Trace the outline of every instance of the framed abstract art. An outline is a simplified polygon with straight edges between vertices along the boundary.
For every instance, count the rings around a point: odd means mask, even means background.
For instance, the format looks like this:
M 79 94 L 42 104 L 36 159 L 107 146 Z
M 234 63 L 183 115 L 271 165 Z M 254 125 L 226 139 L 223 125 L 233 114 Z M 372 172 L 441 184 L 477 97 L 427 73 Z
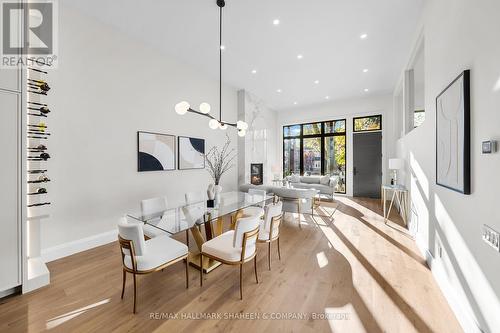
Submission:
M 138 151 L 138 172 L 151 171 L 164 171 L 175 170 L 175 136 L 165 134 L 137 131 Z
M 195 169 L 205 169 L 205 139 L 178 136 L 178 170 Z
M 436 184 L 464 194 L 471 194 L 470 167 L 470 70 L 465 70 L 442 91 L 436 98 Z

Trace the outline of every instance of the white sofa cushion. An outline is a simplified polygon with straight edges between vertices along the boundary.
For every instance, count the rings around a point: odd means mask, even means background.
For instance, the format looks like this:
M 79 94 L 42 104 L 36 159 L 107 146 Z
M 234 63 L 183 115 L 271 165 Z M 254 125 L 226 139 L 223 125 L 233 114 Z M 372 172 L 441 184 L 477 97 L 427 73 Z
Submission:
M 322 185 L 326 185 L 328 186 L 330 182 L 330 177 L 329 175 L 325 175 L 325 176 L 320 177 L 320 184 Z
M 332 176 L 331 178 L 330 176 L 329 186 L 333 188 L 335 188 L 337 185 L 339 181 L 339 176 Z
M 290 183 L 297 183 L 301 182 L 301 176 L 296 174 L 292 174 L 289 178 Z
M 135 256 L 137 264 L 137 270 L 142 271 L 151 270 L 177 258 L 184 256 L 188 253 L 188 247 L 184 244 L 171 238 L 165 234 L 146 241 L 145 246 L 147 250 L 142 256 Z M 125 255 L 124 260 L 125 265 L 127 268 L 132 269 L 132 264 L 130 255 Z
M 232 262 L 236 262 L 241 260 L 241 255 L 242 247 L 233 247 L 233 243 L 235 231 L 234 230 L 230 230 L 202 244 L 202 252 L 224 260 Z M 255 251 L 255 244 L 253 244 L 251 248 L 247 247 L 245 255 L 246 258 L 252 256 Z
M 311 184 L 320 184 L 320 176 L 304 176 L 300 177 L 300 183 Z

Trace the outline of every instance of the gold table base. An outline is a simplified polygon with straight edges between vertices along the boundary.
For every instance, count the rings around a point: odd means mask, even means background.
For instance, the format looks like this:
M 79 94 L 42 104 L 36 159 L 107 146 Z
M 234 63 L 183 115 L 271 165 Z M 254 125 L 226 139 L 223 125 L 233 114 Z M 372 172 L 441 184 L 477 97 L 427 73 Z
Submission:
M 221 265 L 221 262 L 211 259 L 207 257 L 203 257 L 203 270 L 206 274 L 210 272 Z M 199 270 L 200 270 L 200 253 L 192 253 L 190 252 L 188 257 L 190 265 Z

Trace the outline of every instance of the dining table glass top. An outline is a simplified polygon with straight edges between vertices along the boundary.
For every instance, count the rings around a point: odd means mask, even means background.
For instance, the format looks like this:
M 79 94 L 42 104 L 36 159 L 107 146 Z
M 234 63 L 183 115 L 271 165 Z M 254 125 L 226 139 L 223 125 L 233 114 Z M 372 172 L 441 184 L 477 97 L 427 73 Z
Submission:
M 217 202 L 213 208 L 207 206 L 207 201 L 203 201 L 185 205 L 144 215 L 140 213 L 136 214 L 127 214 L 131 218 L 140 221 L 171 234 L 175 234 L 189 229 L 195 226 L 214 221 L 223 216 L 233 214 L 245 208 L 256 205 L 263 206 L 267 201 L 273 199 L 272 195 L 249 194 L 244 192 L 234 192 L 221 193 L 219 202 Z

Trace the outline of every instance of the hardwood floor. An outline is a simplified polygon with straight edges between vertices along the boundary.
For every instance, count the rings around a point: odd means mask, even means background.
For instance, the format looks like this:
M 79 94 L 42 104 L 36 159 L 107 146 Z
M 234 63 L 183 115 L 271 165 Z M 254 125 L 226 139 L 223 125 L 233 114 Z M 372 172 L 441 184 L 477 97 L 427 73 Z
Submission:
M 221 266 L 205 277 L 203 288 L 199 287 L 199 273 L 190 267 L 190 288 L 186 290 L 184 265 L 180 263 L 154 274 L 138 277 L 138 314 L 132 315 L 132 279 L 128 278 L 124 299 L 120 300 L 122 272 L 118 244 L 113 243 L 49 263 L 52 278 L 51 285 L 31 293 L 2 300 L 0 304 L 0 332 L 39 332 L 44 330 L 67 332 L 253 332 L 463 332 L 411 238 L 399 230 L 397 215 L 390 216 L 394 226 L 384 224 L 379 200 L 342 197 L 332 225 L 326 218 L 302 216 L 302 231 L 298 227 L 297 220 L 288 214 L 281 230 L 281 248 L 282 260 L 278 262 L 277 249 L 272 249 L 272 271 L 267 268 L 267 245 L 258 246 L 259 285 L 255 283 L 252 262 L 244 266 L 244 301 L 239 300 L 238 267 Z M 222 318 L 200 319 L 219 314 Z M 330 203 L 322 203 L 321 210 Z M 259 321 L 251 316 L 261 316 Z M 183 233 L 178 240 L 185 240 Z M 177 315 L 178 319 L 167 318 Z

